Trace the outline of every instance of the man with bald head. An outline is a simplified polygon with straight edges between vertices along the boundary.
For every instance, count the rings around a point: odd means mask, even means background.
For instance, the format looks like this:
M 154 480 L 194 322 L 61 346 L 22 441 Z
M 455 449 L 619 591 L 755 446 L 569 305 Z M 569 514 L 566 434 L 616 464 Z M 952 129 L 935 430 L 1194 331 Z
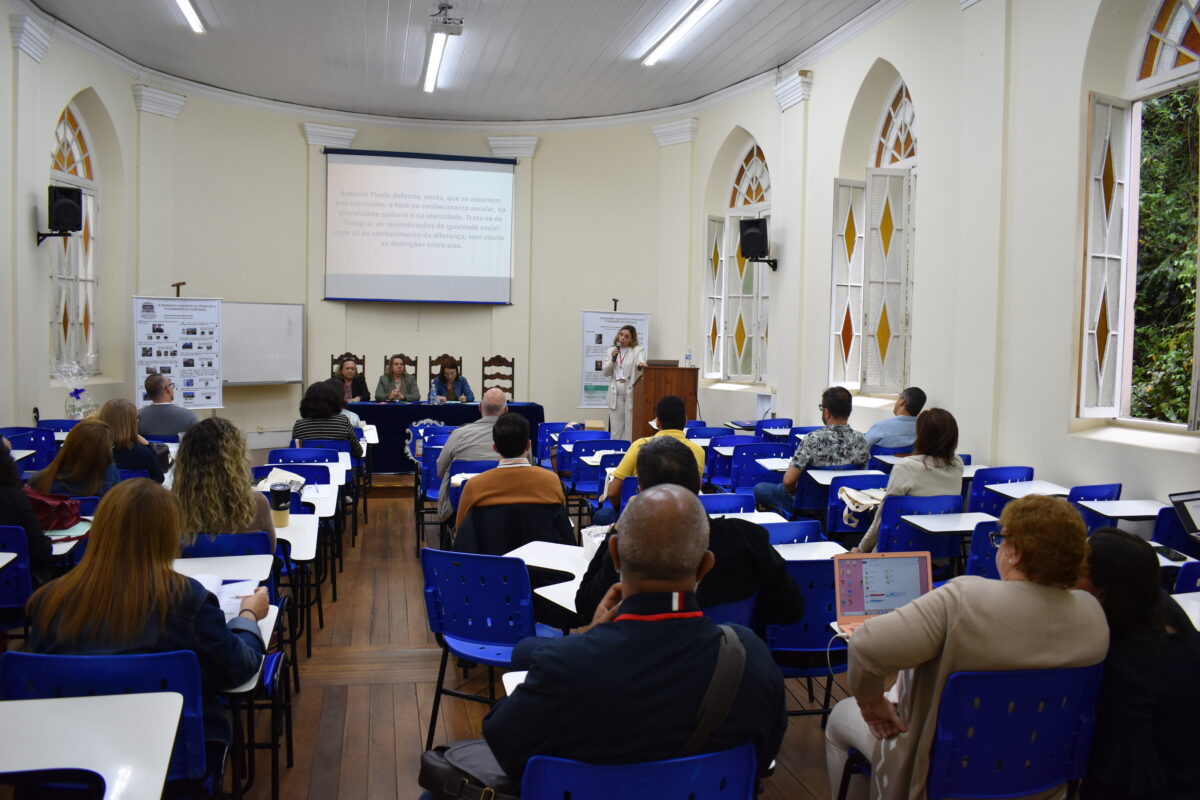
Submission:
M 498 417 L 506 412 L 507 404 L 504 392 L 496 387 L 485 391 L 480 405 L 481 419 L 456 429 L 448 438 L 437 460 L 437 474 L 441 481 L 439 496 L 439 519 L 444 522 L 450 521 L 454 513 L 449 497 L 450 465 L 454 460 L 499 461 L 499 454 L 493 449 L 493 427 Z
M 546 642 L 529 651 L 531 662 L 525 683 L 494 707 L 483 723 L 483 734 L 502 768 L 518 783 L 529 757 L 547 755 L 604 764 L 636 763 L 680 757 L 697 723 L 697 714 L 714 672 L 722 637 L 721 629 L 702 614 L 694 593 L 696 585 L 712 567 L 715 559 L 708 549 L 708 518 L 694 493 L 680 486 L 665 484 L 645 490 L 628 504 L 621 518 L 620 532 L 607 545 L 621 575 L 597 608 L 591 627 L 584 633 Z M 779 748 L 786 725 L 783 678 L 764 643 L 751 630 L 733 624 L 732 629 L 745 650 L 745 663 L 729 713 L 694 753 L 724 750 L 749 742 L 755 746 L 760 775 L 764 774 Z

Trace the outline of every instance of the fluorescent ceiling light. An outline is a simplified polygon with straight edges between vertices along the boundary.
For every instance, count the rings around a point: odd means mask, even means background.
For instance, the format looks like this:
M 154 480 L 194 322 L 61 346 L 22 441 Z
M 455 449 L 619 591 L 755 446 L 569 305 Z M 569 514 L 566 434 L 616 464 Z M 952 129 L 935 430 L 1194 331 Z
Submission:
M 441 62 L 448 37 L 446 33 L 438 32 L 433 34 L 433 39 L 428 60 L 423 88 L 424 92 L 432 93 L 435 89 Z
M 194 33 L 201 34 L 205 33 L 205 29 L 201 20 L 196 11 L 192 5 L 191 0 L 175 0 L 178 7 L 183 14 Z
M 659 41 L 642 61 L 644 66 L 652 66 L 656 63 L 671 50 L 718 4 L 721 0 L 698 0 L 686 16 Z

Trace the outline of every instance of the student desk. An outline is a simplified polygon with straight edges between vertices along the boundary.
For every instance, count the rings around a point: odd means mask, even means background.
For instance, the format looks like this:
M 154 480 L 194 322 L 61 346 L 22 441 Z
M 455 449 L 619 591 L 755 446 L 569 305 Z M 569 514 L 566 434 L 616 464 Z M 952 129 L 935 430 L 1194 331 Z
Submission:
M 338 495 L 338 488 L 331 484 L 306 484 L 301 493 L 302 502 L 312 504 L 314 508 L 315 516 L 322 518 L 331 518 L 336 515 Z
M 881 476 L 886 475 L 882 471 L 866 469 L 852 470 L 838 470 L 806 469 L 803 476 L 809 478 L 818 485 L 826 487 L 830 486 L 834 478 L 850 476 L 860 476 L 864 475 Z
M 29 449 L 13 449 L 10 453 L 14 461 L 19 461 L 34 455 L 36 451 Z
M 1173 599 L 1178 603 L 1188 616 L 1195 627 L 1200 628 L 1200 592 L 1190 592 L 1172 595 Z
M 505 554 L 506 557 L 522 558 L 526 566 L 568 573 L 574 577 L 582 576 L 589 564 L 585 548 L 577 545 L 569 545 L 540 541 L 531 541 Z
M 1158 511 L 1167 506 L 1160 502 L 1152 500 L 1111 500 L 1109 501 L 1080 501 L 1079 505 L 1108 519 L 1115 520 L 1145 521 L 1157 519 Z
M 775 458 L 763 458 L 755 460 L 757 464 L 768 470 L 780 472 L 785 472 L 790 464 L 791 459 L 774 457 Z
M 0 552 L 0 570 L 16 558 L 16 554 L 8 552 Z
M 809 561 L 830 559 L 835 555 L 848 552 L 845 547 L 836 542 L 830 541 L 779 544 L 772 546 L 785 561 Z
M 928 533 L 937 534 L 971 534 L 979 523 L 988 522 L 996 522 L 998 518 L 986 513 L 978 512 L 945 514 L 911 514 L 901 516 L 901 520 L 918 528 Z
M 274 561 L 274 555 L 241 555 L 236 556 L 189 558 L 174 559 L 173 569 L 182 575 L 193 576 L 203 574 L 215 574 L 224 581 L 243 580 L 266 581 L 270 576 Z
M 293 561 L 310 562 L 316 558 L 318 531 L 320 517 L 316 514 L 289 514 L 288 526 L 275 528 L 277 538 L 288 542 L 291 548 L 290 556 Z
M 1048 481 L 1040 480 L 1031 480 L 1006 483 L 989 484 L 986 489 L 1013 499 L 1018 499 L 1030 495 L 1067 496 L 1071 492 L 1068 488 Z
M 182 708 L 182 695 L 172 692 L 87 697 L 0 701 L 0 772 L 72 768 L 88 770 L 101 776 L 105 782 L 105 797 L 111 800 L 157 800 L 162 792 Z
M 775 523 L 787 522 L 787 520 L 776 512 L 765 512 L 754 511 L 750 512 L 734 512 L 710 515 L 710 518 L 715 519 L 723 518 L 730 519 L 739 519 L 760 525 Z

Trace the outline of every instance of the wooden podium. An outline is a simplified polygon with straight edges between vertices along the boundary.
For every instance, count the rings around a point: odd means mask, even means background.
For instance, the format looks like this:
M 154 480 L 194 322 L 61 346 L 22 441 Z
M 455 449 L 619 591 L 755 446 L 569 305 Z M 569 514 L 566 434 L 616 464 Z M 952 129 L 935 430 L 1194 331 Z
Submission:
M 647 365 L 640 380 L 634 385 L 632 400 L 632 425 L 631 440 L 653 435 L 657 432 L 648 423 L 656 418 L 656 406 L 660 398 L 670 395 L 676 395 L 684 399 L 687 419 L 696 419 L 697 405 L 698 368 L 688 367 Z

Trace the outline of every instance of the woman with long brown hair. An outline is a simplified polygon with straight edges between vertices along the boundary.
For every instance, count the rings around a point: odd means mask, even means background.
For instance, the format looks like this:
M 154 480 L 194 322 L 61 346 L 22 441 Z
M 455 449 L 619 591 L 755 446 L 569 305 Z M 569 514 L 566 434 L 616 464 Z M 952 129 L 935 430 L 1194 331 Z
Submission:
M 115 398 L 106 402 L 100 410 L 98 418 L 109 425 L 113 438 L 113 461 L 118 469 L 146 471 L 149 478 L 159 483 L 163 483 L 164 475 L 155 452 L 138 432 L 138 412 L 133 402 L 123 398 Z
M 106 423 L 97 419 L 85 419 L 76 424 L 70 431 L 53 461 L 29 480 L 29 485 L 37 491 L 46 494 L 64 495 L 77 497 L 102 496 L 119 481 L 119 474 L 113 460 L 113 439 L 111 427 Z
M 100 501 L 89 535 L 88 548 L 79 566 L 38 590 L 29 601 L 30 645 L 34 652 L 52 654 L 108 655 L 191 650 L 197 654 L 204 691 L 206 739 L 229 742 L 231 729 L 216 692 L 242 684 L 256 673 L 265 648 L 256 622 L 268 613 L 265 588 L 242 599 L 240 613 L 227 622 L 216 598 L 194 580 L 173 571 L 173 560 L 179 553 L 180 504 L 171 493 L 147 478 L 122 481 Z

